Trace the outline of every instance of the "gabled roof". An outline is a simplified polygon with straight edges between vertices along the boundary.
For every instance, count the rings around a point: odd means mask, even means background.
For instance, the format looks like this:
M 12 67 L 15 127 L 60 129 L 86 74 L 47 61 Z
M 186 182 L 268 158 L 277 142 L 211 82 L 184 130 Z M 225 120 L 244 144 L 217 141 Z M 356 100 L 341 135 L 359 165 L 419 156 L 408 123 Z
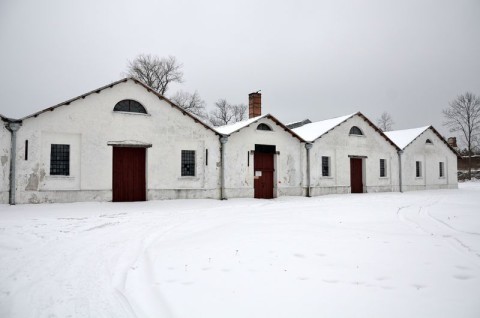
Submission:
M 389 143 L 398 150 L 400 150 L 397 145 L 390 140 L 384 133 L 365 116 L 361 112 L 358 112 L 348 115 L 325 120 L 311 123 L 295 129 L 293 131 L 309 142 L 313 142 L 329 132 L 341 124 L 345 122 L 351 118 L 355 116 L 359 116 L 370 126 L 376 131 Z
M 348 119 L 354 116 L 356 113 L 348 115 L 334 118 L 315 122 L 293 129 L 293 131 L 306 140 L 312 142 L 314 141 L 323 135 Z
M 216 127 L 217 132 L 223 135 L 230 135 L 254 123 L 255 123 L 264 118 L 268 118 L 275 122 L 279 126 L 289 133 L 294 137 L 298 139 L 302 142 L 306 141 L 297 134 L 282 123 L 271 114 L 266 114 L 259 116 L 255 117 L 236 123 L 223 126 Z
M 216 134 L 218 134 L 218 132 L 210 126 L 197 117 L 192 114 L 188 112 L 165 97 L 155 91 L 150 87 L 138 80 L 137 79 L 128 77 L 109 84 L 96 89 L 81 95 L 60 103 L 35 113 L 27 116 L 20 119 L 20 121 L 33 117 L 36 117 L 41 114 L 50 111 L 52 111 L 59 107 L 63 106 L 67 106 L 76 100 L 83 99 L 92 94 L 96 93 L 98 94 L 102 91 L 106 89 L 111 88 L 116 85 L 129 81 L 129 80 L 145 88 L 148 92 L 153 94 L 161 100 L 166 101 L 171 107 L 175 108 L 181 112 L 186 116 L 188 116 L 198 123 L 202 125 L 206 128 L 212 131 Z
M 426 131 L 430 129 L 456 156 L 461 157 L 458 153 L 438 132 L 432 125 L 428 126 L 410 129 L 385 132 L 385 133 L 399 148 L 403 150 L 411 144 L 418 138 Z
M 385 132 L 385 134 L 388 137 L 402 150 L 410 144 L 426 130 L 431 126 L 424 126 L 426 127 L 422 127 L 410 129 L 400 130 Z

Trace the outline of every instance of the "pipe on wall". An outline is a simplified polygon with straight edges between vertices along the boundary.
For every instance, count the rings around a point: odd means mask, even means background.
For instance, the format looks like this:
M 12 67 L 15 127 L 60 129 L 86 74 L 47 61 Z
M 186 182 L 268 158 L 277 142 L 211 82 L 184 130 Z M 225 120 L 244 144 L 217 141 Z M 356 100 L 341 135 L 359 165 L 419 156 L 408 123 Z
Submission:
M 310 167 L 310 150 L 312 147 L 313 146 L 312 143 L 307 143 L 305 144 L 306 152 L 306 159 L 307 163 L 306 170 L 306 183 L 307 181 L 306 188 L 306 195 L 307 197 L 311 197 L 311 192 Z
M 401 155 L 403 154 L 403 150 L 398 150 L 397 153 L 398 153 L 399 171 L 399 191 L 402 192 L 403 192 L 402 185 L 402 166 Z
M 9 200 L 9 205 L 15 205 L 16 189 L 16 177 L 15 179 L 16 173 L 16 133 L 21 127 L 21 122 L 9 122 L 6 127 L 11 133 L 11 145 L 10 162 L 9 185 L 10 183 Z
M 221 168 L 220 175 L 221 181 L 220 179 L 221 184 L 220 191 L 220 197 L 221 201 L 226 199 L 225 192 L 225 146 L 228 140 L 228 136 L 223 136 L 221 137 L 220 138 L 220 145 L 221 159 L 220 157 L 221 163 Z

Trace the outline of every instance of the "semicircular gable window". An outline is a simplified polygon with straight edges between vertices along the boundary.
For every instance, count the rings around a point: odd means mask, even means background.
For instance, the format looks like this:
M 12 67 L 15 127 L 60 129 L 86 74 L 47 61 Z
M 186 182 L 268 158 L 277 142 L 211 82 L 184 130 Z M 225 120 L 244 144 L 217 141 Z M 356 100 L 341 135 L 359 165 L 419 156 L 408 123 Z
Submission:
M 132 100 L 127 99 L 119 102 L 115 105 L 114 110 L 115 111 L 121 112 L 125 112 L 140 113 L 147 114 L 146 109 L 139 102 Z
M 357 126 L 353 126 L 353 128 L 352 126 L 349 132 L 350 135 L 363 135 L 363 133 Z
M 257 126 L 257 130 L 269 131 L 273 131 L 272 130 L 267 124 L 262 123 Z
M 433 142 L 429 139 L 427 139 L 426 142 L 426 144 L 433 144 Z

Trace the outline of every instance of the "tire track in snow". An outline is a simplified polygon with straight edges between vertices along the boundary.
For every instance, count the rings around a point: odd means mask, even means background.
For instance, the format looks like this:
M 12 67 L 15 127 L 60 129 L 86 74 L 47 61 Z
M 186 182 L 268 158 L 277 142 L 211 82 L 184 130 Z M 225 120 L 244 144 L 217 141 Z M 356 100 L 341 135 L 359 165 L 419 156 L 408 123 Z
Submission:
M 429 208 L 439 203 L 442 199 L 439 199 L 426 204 L 418 204 L 418 209 L 414 204 L 398 208 L 397 215 L 400 220 L 411 225 L 418 231 L 443 241 L 458 252 L 472 261 L 476 266 L 480 267 L 480 253 L 474 250 L 467 244 L 456 236 L 459 234 L 480 235 L 480 234 L 474 232 L 472 233 L 455 229 L 447 224 L 436 219 L 428 212 L 428 208 Z M 411 210 L 416 210 L 416 213 Z M 446 231 L 449 234 L 445 234 Z

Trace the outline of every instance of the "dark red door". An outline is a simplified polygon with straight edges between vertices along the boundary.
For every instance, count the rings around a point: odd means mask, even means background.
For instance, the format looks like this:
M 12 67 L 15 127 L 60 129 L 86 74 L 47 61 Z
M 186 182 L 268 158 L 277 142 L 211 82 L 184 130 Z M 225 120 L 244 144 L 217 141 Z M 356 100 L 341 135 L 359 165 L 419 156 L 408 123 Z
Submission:
M 254 198 L 260 198 L 269 199 L 273 198 L 273 185 L 274 163 L 274 153 L 267 153 L 259 152 L 255 151 L 254 158 L 254 169 L 256 177 L 254 180 Z M 262 176 L 258 176 L 259 173 Z
M 112 200 L 113 202 L 136 201 L 146 201 L 146 179 L 145 174 L 146 152 L 145 148 L 113 147 L 113 169 Z
M 362 163 L 362 159 L 356 158 L 350 158 L 350 164 L 351 186 L 351 193 L 363 193 L 363 182 Z

